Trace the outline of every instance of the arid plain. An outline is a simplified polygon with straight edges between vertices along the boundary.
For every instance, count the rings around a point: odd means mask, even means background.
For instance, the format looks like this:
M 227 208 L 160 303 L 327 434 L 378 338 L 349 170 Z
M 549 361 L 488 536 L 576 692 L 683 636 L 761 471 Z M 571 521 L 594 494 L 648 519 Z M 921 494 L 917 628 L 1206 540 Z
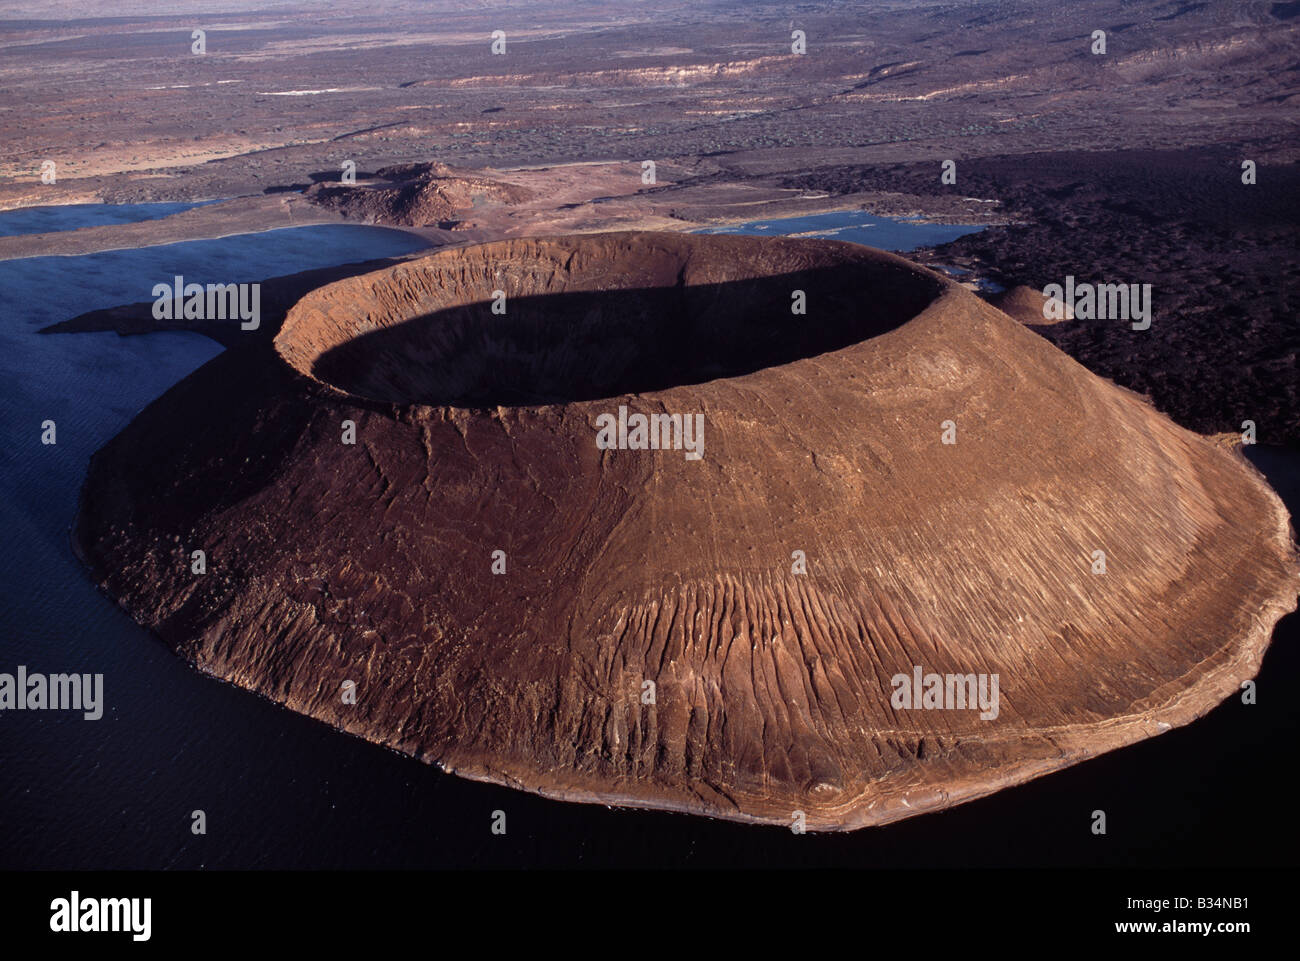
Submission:
M 402 164 L 439 163 L 526 188 L 532 199 L 510 206 L 489 199 L 423 226 L 432 243 L 615 228 L 675 229 L 829 209 L 855 209 L 999 224 L 930 258 L 969 267 L 1008 286 L 1040 287 L 1066 273 L 1159 278 L 1163 335 L 1139 340 L 1106 323 L 1077 322 L 1044 334 L 1104 376 L 1152 397 L 1159 406 L 1201 432 L 1237 431 L 1243 418 L 1269 421 L 1272 442 L 1300 442 L 1296 317 L 1296 13 L 1293 3 L 1172 2 L 1057 6 L 1037 3 L 802 5 L 795 19 L 779 4 L 599 4 L 533 11 L 530 5 L 389 4 L 379 13 L 344 5 L 307 19 L 289 2 L 233 15 L 210 3 L 163 15 L 125 5 L 111 20 L 76 17 L 74 7 L 6 5 L 0 63 L 7 98 L 1 108 L 0 207 L 79 201 L 243 199 L 113 235 L 0 241 L 2 256 L 157 242 L 328 220 L 337 212 L 319 209 L 296 193 L 354 163 L 359 175 Z M 1210 321 L 1228 315 L 1237 334 L 1225 346 Z M 1260 167 L 1256 189 L 1242 188 L 1241 161 Z M 957 162 L 956 184 L 940 183 L 940 163 Z M 57 185 L 41 184 L 41 163 L 57 163 Z M 206 30 L 206 54 L 192 54 L 192 30 Z M 1093 54 L 1091 34 L 1106 30 L 1106 54 Z M 806 33 L 806 54 L 790 52 L 795 29 Z M 641 183 L 646 160 L 656 162 L 657 185 Z M 491 53 L 494 30 L 505 31 L 505 55 Z

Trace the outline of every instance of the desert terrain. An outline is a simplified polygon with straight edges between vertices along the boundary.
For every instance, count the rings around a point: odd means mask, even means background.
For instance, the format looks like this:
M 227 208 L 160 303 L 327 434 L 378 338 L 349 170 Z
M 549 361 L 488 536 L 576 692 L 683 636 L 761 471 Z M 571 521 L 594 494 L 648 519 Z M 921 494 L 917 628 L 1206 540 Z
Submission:
M 448 165 L 465 179 L 521 187 L 513 201 L 479 192 L 473 204 L 404 223 L 437 245 L 592 229 L 677 229 L 829 210 L 858 209 L 996 226 L 920 259 L 966 267 L 1005 286 L 1041 287 L 1067 274 L 1144 279 L 1156 286 L 1158 329 L 1138 338 L 1121 325 L 1079 320 L 1043 333 L 1094 370 L 1154 399 L 1158 406 L 1199 432 L 1235 432 L 1249 418 L 1272 443 L 1298 443 L 1295 210 L 1296 11 L 1291 3 L 1104 3 L 1050 10 L 1034 3 L 803 5 L 794 18 L 778 5 L 601 3 L 530 13 L 528 5 L 389 4 L 382 13 L 341 9 L 308 21 L 289 3 L 233 15 L 202 3 L 176 15 L 126 11 L 111 19 L 54 20 L 57 10 L 9 5 L 0 42 L 0 76 L 10 94 L 0 111 L 7 149 L 0 165 L 0 208 L 49 203 L 224 200 L 161 223 L 0 241 L 0 256 L 70 253 L 346 218 L 389 223 L 372 204 L 345 204 L 320 189 L 353 163 L 362 187 L 401 165 Z M 1257 184 L 1240 182 L 1245 158 L 1258 164 Z M 956 161 L 956 184 L 940 183 L 940 164 Z M 191 53 L 193 29 L 206 30 L 206 53 Z M 1091 34 L 1106 30 L 1106 54 L 1093 54 Z M 45 160 L 56 162 L 57 183 L 40 182 Z M 505 31 L 505 53 L 492 54 L 492 31 Z M 790 50 L 794 29 L 806 35 L 806 53 Z M 643 162 L 656 164 L 654 185 L 641 182 Z
M 43 336 L 190 330 L 228 348 L 149 405 L 92 458 L 71 537 L 97 586 L 196 667 L 331 725 L 470 777 L 557 797 L 780 825 L 796 807 L 814 830 L 847 830 L 949 807 L 1193 721 L 1255 676 L 1277 620 L 1296 607 L 1297 563 L 1287 510 L 1237 448 L 1246 421 L 1265 445 L 1300 448 L 1299 4 L 1262 2 L 932 3 L 526 4 L 182 4 L 166 12 L 127 3 L 105 18 L 68 4 L 0 4 L 1 210 L 75 204 L 202 203 L 158 220 L 0 238 L 0 260 L 87 255 L 306 226 L 379 224 L 417 239 L 414 253 L 263 278 L 262 325 L 250 334 L 212 320 L 159 318 L 145 296 L 53 322 Z M 991 735 L 960 720 L 904 724 L 871 700 L 892 672 L 922 658 L 957 671 L 971 652 L 1023 679 Z M 899 258 L 827 241 L 695 237 L 697 230 L 846 211 L 982 229 Z M 618 405 L 708 412 L 715 463 L 618 461 L 589 445 L 595 418 Z M 1151 288 L 1149 328 L 1104 316 L 1041 316 L 1041 289 L 1066 279 Z M 511 544 L 514 578 L 452 577 L 495 544 Z M 786 325 L 789 289 L 807 287 L 831 305 L 794 332 Z M 950 415 L 975 428 L 957 460 L 928 442 Z M 189 578 L 178 546 L 199 542 L 221 561 L 205 581 Z M 1100 542 L 1123 544 L 1104 589 L 1088 573 L 1087 556 Z M 342 710 L 330 684 L 345 674 L 376 695 L 359 711 Z M 485 333 L 496 285 L 520 298 L 519 313 Z M 638 684 L 652 675 L 665 697 L 661 715 L 636 704 Z M 795 547 L 821 559 L 805 581 L 786 574 Z M 344 421 L 365 439 L 351 452 L 336 441 Z

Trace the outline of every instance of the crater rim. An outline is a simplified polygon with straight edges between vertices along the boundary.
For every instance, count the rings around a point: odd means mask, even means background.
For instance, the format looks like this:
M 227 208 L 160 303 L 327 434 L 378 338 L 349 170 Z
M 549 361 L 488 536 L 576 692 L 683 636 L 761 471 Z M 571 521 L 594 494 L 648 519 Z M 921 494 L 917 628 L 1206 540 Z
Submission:
M 967 293 L 948 278 L 887 251 L 839 240 L 651 231 L 620 231 L 504 239 L 440 249 L 375 271 L 326 284 L 307 293 L 289 309 L 272 345 L 282 362 L 329 393 L 371 403 L 473 410 L 563 406 L 735 380 L 856 347 L 906 326 L 950 295 Z M 730 297 L 720 342 L 717 329 L 704 331 L 708 352 L 682 368 L 680 354 L 629 374 L 623 371 L 596 383 L 581 382 L 595 357 L 573 349 L 572 338 L 594 332 L 625 336 L 630 329 L 595 325 L 572 329 L 534 354 L 518 337 L 560 328 L 564 313 L 618 310 L 621 301 L 670 301 L 674 296 L 693 300 Z M 725 329 L 747 305 L 734 296 L 757 290 L 768 314 L 756 331 L 769 339 L 752 357 L 723 357 L 723 348 L 754 342 L 754 330 Z M 804 290 L 806 301 L 830 301 L 832 322 L 818 327 L 815 313 L 793 314 L 793 281 L 832 281 L 830 297 L 823 286 Z M 513 391 L 479 381 L 500 379 L 540 353 L 541 375 Z M 833 284 L 871 279 L 880 313 L 863 320 L 844 307 L 870 299 L 862 288 L 837 287 Z M 633 336 L 632 347 L 644 347 L 674 323 L 675 311 L 653 309 L 656 326 Z M 468 340 L 430 364 L 431 341 L 449 336 Z M 475 272 L 501 282 L 491 290 L 483 283 L 465 293 L 455 285 Z M 505 315 L 493 313 L 491 293 L 505 291 Z M 625 361 L 645 362 L 644 352 L 631 349 Z M 783 309 L 793 324 L 777 326 L 775 319 Z M 456 326 L 457 315 L 474 315 L 474 322 Z M 521 266 L 523 282 L 504 269 Z M 616 285 L 640 279 L 646 286 Z

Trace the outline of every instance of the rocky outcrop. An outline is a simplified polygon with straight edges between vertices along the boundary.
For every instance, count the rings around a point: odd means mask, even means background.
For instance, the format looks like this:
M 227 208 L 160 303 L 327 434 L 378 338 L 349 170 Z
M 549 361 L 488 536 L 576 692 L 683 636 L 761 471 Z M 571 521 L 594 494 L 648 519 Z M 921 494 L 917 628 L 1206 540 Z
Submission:
M 337 212 L 350 219 L 368 223 L 410 227 L 439 226 L 453 227 L 464 213 L 473 208 L 476 200 L 508 204 L 519 203 L 530 199 L 532 192 L 519 185 L 479 177 L 456 171 L 442 164 L 412 164 L 381 169 L 377 174 L 393 184 L 359 184 L 317 183 L 305 191 L 306 198 L 314 204 Z
M 1294 607 L 1300 580 L 1286 510 L 1258 474 L 1235 454 L 1173 424 L 1137 396 L 1102 380 L 965 289 L 892 255 L 831 241 L 631 233 L 519 240 L 451 250 L 323 287 L 295 305 L 275 340 L 230 349 L 148 408 L 92 460 L 74 539 L 98 581 L 134 616 L 200 668 L 340 728 L 464 775 L 571 800 L 662 808 L 746 821 L 840 830 L 879 824 L 977 797 L 1194 720 L 1255 674 L 1277 618 Z M 637 413 L 701 418 L 701 458 L 682 448 L 601 449 L 597 430 Z M 999 678 L 997 707 L 899 702 L 900 684 L 916 673 Z M 206 574 L 192 573 L 192 551 L 206 551 Z

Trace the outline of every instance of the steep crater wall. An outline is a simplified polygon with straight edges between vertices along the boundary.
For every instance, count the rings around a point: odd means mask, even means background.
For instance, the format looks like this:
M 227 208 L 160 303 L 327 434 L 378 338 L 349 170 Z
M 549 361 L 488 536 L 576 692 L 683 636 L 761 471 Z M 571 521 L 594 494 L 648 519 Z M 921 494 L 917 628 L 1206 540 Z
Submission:
M 738 237 L 659 234 L 599 234 L 536 240 L 511 240 L 452 250 L 318 290 L 293 307 L 275 344 L 282 357 L 302 373 L 348 394 L 395 403 L 481 407 L 562 403 L 655 390 L 737 376 L 840 349 L 898 327 L 920 313 L 944 290 L 941 280 L 894 258 L 840 242 L 815 244 Z

